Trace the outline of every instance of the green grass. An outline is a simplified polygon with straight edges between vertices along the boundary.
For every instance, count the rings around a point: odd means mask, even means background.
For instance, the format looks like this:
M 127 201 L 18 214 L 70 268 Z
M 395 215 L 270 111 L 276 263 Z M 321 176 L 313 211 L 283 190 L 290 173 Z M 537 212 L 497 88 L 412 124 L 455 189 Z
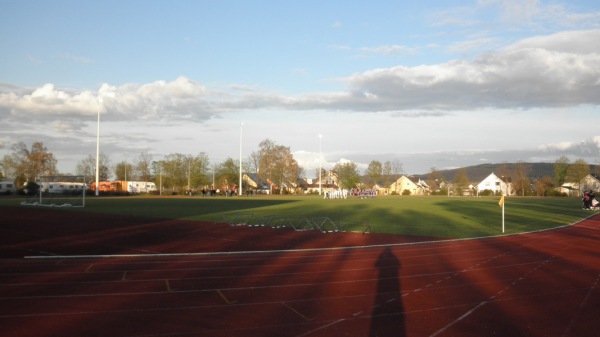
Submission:
M 60 210 L 179 219 L 186 219 L 215 221 L 239 213 L 253 214 L 257 216 L 298 217 L 316 218 L 321 217 L 328 217 L 337 223 L 341 223 L 347 230 L 361 231 L 365 223 L 369 224 L 372 232 L 452 238 L 478 237 L 502 234 L 501 207 L 497 206 L 499 198 L 404 197 L 397 196 L 381 197 L 370 199 L 325 200 L 315 196 L 291 197 L 286 196 L 266 197 L 203 198 L 199 197 L 165 197 L 148 196 L 144 197 L 87 197 L 85 208 L 66 208 Z M 572 223 L 590 215 L 590 211 L 581 211 L 579 198 L 528 198 L 512 197 L 506 199 L 505 218 L 506 234 L 552 228 Z M 0 206 L 18 205 L 22 199 L 10 198 L 0 198 Z

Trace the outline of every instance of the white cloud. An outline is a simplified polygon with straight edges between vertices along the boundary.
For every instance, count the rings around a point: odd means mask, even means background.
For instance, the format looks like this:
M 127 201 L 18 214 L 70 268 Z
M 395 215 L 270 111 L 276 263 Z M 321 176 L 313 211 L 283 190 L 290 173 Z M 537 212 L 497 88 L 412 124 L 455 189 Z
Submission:
M 65 53 L 59 56 L 71 62 L 82 64 L 91 64 L 95 62 L 90 58 L 84 56 L 80 56 L 67 53 Z
M 372 47 L 364 47 L 360 49 L 362 52 L 376 54 L 384 55 L 401 54 L 413 54 L 417 52 L 416 48 L 400 45 L 382 45 L 384 46 Z
M 97 92 L 83 90 L 78 92 L 58 89 L 51 83 L 32 90 L 18 90 L 8 86 L 0 87 L 0 111 L 7 112 L 15 118 L 25 118 L 45 116 L 49 118 L 66 115 L 94 115 L 98 108 L 97 97 L 104 97 L 103 114 L 110 120 L 131 120 L 135 119 L 163 121 L 185 120 L 202 122 L 225 113 L 265 109 L 394 112 L 421 110 L 438 112 L 442 110 L 477 110 L 489 107 L 527 109 L 537 107 L 556 107 L 600 104 L 600 45 L 592 42 L 600 41 L 600 30 L 565 32 L 522 40 L 496 52 L 479 55 L 471 61 L 457 60 L 436 64 L 410 67 L 404 66 L 376 69 L 352 75 L 341 80 L 348 86 L 344 91 L 285 96 L 274 92 L 266 92 L 252 87 L 236 85 L 231 92 L 213 90 L 186 77 L 180 77 L 172 81 L 157 81 L 146 84 L 126 84 L 116 87 L 104 83 Z
M 478 109 L 486 107 L 515 108 L 574 106 L 585 104 L 600 104 L 600 74 L 600 45 L 588 42 L 599 38 L 600 30 L 566 32 L 522 41 L 497 52 L 479 55 L 472 61 L 455 60 L 440 64 L 411 67 L 401 66 L 373 70 L 351 76 L 346 79 L 350 90 L 356 94 L 358 102 L 367 103 L 366 93 L 379 99 L 370 101 L 369 110 L 442 109 Z M 569 37 L 588 45 L 567 44 Z M 595 52 L 582 53 L 582 50 Z

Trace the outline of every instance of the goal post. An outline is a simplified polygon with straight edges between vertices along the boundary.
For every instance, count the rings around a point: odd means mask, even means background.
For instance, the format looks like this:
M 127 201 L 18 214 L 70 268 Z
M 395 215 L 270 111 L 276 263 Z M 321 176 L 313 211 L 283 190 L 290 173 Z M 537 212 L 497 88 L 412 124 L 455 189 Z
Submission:
M 34 192 L 27 200 L 22 202 L 21 205 L 34 206 L 63 207 L 85 207 L 86 191 L 88 187 L 86 183 L 85 176 L 81 175 L 57 175 L 53 176 L 39 176 L 37 182 L 30 187 Z M 26 190 L 29 187 L 25 186 Z

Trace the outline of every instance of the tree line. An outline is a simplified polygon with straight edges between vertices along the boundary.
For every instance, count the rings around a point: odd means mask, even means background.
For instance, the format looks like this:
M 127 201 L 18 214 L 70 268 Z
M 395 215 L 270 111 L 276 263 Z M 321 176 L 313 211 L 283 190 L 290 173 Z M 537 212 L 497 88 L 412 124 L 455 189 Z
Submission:
M 99 157 L 99 177 L 102 182 L 111 179 L 133 181 L 153 181 L 165 190 L 180 193 L 187 189 L 228 187 L 237 188 L 240 170 L 239 161 L 229 158 L 220 163 L 212 163 L 206 153 L 190 154 L 172 153 L 165 156 L 160 160 L 154 160 L 148 152 L 143 152 L 131 162 L 122 161 L 112 165 L 107 154 L 101 153 Z M 260 180 L 276 186 L 288 186 L 306 178 L 306 171 L 295 159 L 289 147 L 276 143 L 268 138 L 259 143 L 258 150 L 252 152 L 242 164 L 242 172 L 255 174 Z M 591 172 L 590 165 L 580 158 L 572 163 L 567 157 L 561 156 L 554 164 L 554 177 L 540 177 L 533 180 L 530 176 L 530 165 L 521 161 L 510 166 L 505 163 L 498 168 L 497 175 L 512 183 L 513 187 L 519 195 L 551 195 L 554 188 L 568 181 L 579 181 Z M 23 141 L 12 145 L 10 154 L 4 156 L 1 163 L 0 178 L 8 177 L 15 178 L 15 186 L 22 186 L 25 181 L 36 181 L 37 177 L 62 175 L 57 169 L 57 160 L 42 142 L 34 142 L 29 148 Z M 336 175 L 338 185 L 342 188 L 366 187 L 371 188 L 377 184 L 388 187 L 402 175 L 402 164 L 396 161 L 381 162 L 373 159 L 362 175 L 356 163 L 349 161 L 337 163 L 332 170 Z M 436 168 L 432 167 L 425 181 L 432 189 L 442 181 L 453 184 L 455 189 L 466 189 L 472 183 L 465 168 L 459 169 L 451 181 L 445 180 Z M 90 155 L 77 162 L 75 174 L 84 176 L 87 182 L 95 181 L 96 161 L 95 156 Z M 320 176 L 318 168 L 315 173 L 316 177 L 325 176 L 327 172 L 322 167 Z

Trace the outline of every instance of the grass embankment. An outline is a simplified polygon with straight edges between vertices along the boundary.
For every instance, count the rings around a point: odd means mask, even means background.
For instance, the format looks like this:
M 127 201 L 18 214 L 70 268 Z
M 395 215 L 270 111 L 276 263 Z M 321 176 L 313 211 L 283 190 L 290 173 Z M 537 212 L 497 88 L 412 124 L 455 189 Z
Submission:
M 281 218 L 298 217 L 315 218 L 328 217 L 336 223 L 340 224 L 347 230 L 362 231 L 365 223 L 369 225 L 372 232 L 452 238 L 478 237 L 502 234 L 501 208 L 498 204 L 498 198 L 402 197 L 398 196 L 382 197 L 367 199 L 326 200 L 313 196 L 294 197 L 276 196 L 217 198 L 187 197 L 87 197 L 85 208 L 71 208 L 67 210 L 100 213 L 180 219 L 215 221 L 237 213 L 252 214 L 256 216 L 276 216 Z M 590 211 L 581 210 L 578 198 L 528 198 L 512 197 L 506 199 L 505 218 L 505 228 L 507 234 L 545 229 L 569 224 L 590 215 Z M 14 198 L 6 199 L 2 198 L 0 205 L 19 205 L 19 200 Z

